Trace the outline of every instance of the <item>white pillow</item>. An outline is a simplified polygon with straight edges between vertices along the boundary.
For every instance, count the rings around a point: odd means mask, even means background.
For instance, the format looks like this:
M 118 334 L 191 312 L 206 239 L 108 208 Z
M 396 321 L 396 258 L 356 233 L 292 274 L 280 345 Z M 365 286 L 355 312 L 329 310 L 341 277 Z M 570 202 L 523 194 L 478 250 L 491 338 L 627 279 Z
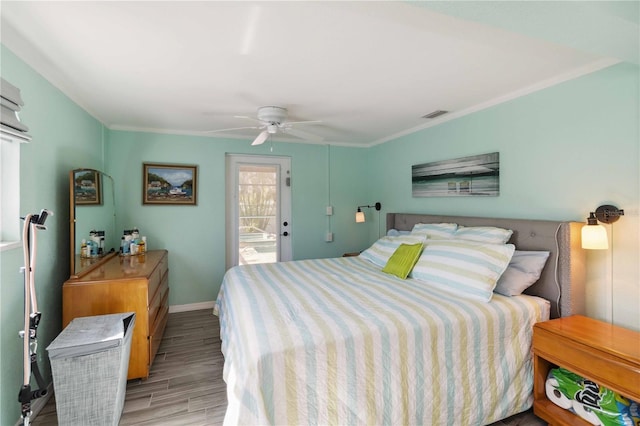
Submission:
M 387 236 L 393 236 L 408 235 L 412 232 L 410 231 L 400 231 L 396 229 L 392 228 L 387 231 Z
M 408 235 L 402 235 L 400 236 L 386 236 L 379 239 L 370 247 L 361 253 L 359 256 L 381 267 L 385 266 L 391 256 L 402 243 L 409 244 L 423 243 L 425 241 L 424 237 Z
M 455 233 L 458 225 L 454 223 L 431 223 L 427 224 L 419 223 L 412 228 L 411 235 L 416 235 L 431 239 L 450 239 Z
M 487 226 L 479 226 L 469 227 L 459 226 L 454 235 L 455 238 L 459 239 L 489 243 L 498 244 L 504 244 L 509 240 L 513 232 L 512 230 Z
M 498 281 L 494 292 L 509 296 L 519 295 L 539 279 L 550 253 L 547 251 L 520 251 L 516 250 L 507 268 Z
M 411 276 L 414 278 L 456 294 L 466 297 L 487 302 L 491 299 L 497 281 L 507 267 L 515 249 L 514 244 L 492 244 L 461 240 L 452 239 L 448 240 L 427 240 L 422 255 L 414 267 Z

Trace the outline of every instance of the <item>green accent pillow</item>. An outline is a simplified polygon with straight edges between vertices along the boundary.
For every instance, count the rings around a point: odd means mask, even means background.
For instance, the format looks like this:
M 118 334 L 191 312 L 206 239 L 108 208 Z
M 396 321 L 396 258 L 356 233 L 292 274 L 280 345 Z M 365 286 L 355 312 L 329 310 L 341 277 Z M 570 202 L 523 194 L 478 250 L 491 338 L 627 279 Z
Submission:
M 387 262 L 382 271 L 396 276 L 402 279 L 406 279 L 409 274 L 418 260 L 423 249 L 423 243 L 411 244 L 405 244 L 403 243 L 396 249 Z

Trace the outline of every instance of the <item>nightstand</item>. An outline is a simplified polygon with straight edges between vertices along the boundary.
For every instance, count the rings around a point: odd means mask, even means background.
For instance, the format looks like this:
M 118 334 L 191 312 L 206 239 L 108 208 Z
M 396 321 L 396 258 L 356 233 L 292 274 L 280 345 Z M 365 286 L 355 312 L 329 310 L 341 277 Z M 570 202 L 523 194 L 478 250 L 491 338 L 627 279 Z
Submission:
M 582 316 L 577 315 L 534 324 L 533 333 L 534 373 L 534 414 L 553 425 L 591 425 L 570 411 L 562 409 L 547 399 L 545 391 L 545 384 L 549 370 L 557 366 L 562 367 L 635 401 L 640 401 L 640 333 Z
M 359 256 L 360 252 L 348 252 L 350 253 L 345 253 L 341 256 L 344 257 L 350 257 Z

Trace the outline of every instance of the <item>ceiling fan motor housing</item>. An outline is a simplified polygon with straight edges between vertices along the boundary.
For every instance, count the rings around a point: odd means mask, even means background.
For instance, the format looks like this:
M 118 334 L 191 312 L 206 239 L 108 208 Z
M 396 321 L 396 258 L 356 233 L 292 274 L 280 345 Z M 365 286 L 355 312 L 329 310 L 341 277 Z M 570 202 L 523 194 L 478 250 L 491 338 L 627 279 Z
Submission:
M 281 124 L 286 120 L 287 116 L 287 109 L 285 108 L 274 106 L 265 106 L 258 109 L 257 116 L 259 120 L 270 123 Z

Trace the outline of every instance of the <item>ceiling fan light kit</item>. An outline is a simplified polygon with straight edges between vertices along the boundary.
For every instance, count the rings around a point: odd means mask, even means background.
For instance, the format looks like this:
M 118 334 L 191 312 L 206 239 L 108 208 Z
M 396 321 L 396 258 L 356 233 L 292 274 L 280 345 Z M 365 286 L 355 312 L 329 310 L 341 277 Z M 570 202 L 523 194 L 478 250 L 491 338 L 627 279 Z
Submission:
M 288 113 L 287 109 L 279 106 L 264 106 L 257 109 L 257 118 L 242 116 L 236 116 L 236 118 L 247 119 L 259 122 L 261 125 L 217 130 L 206 132 L 211 133 L 236 130 L 253 129 L 263 129 L 251 144 L 253 146 L 262 144 L 267 140 L 270 135 L 274 135 L 279 132 L 292 135 L 303 140 L 309 140 L 318 142 L 324 139 L 321 137 L 292 127 L 295 125 L 320 123 L 320 121 L 307 121 L 287 122 Z
M 267 122 L 273 124 L 282 124 L 286 119 L 288 114 L 286 108 L 275 106 L 263 106 L 258 109 L 257 114 L 258 120 L 263 122 Z

